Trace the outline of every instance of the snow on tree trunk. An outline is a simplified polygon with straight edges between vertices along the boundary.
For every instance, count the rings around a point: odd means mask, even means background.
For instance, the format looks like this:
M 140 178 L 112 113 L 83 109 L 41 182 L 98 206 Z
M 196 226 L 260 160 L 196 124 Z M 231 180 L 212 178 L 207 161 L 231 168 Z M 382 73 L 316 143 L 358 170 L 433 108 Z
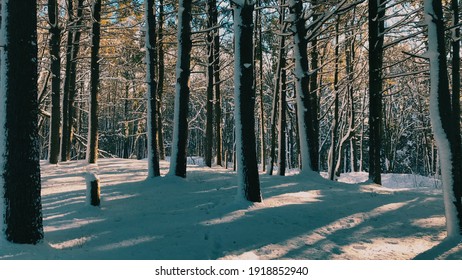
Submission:
M 445 29 L 443 20 L 442 5 L 440 0 L 425 0 L 424 4 L 425 16 L 428 27 L 428 50 L 427 54 L 430 59 L 430 80 L 431 84 L 430 95 L 430 115 L 432 127 L 438 148 L 440 157 L 443 188 L 447 233 L 449 238 L 461 237 L 461 198 L 457 191 L 460 178 L 455 178 L 454 161 L 454 152 L 451 143 L 455 139 L 453 125 L 453 120 L 451 117 L 451 108 L 446 58 L 445 43 L 444 33 Z
M 39 157 L 38 132 L 38 123 L 37 60 L 37 27 L 36 1 L 15 1 L 3 0 L 2 5 L 2 17 L 0 43 L 2 47 L 1 57 L 0 88 L 0 150 L 1 154 L 0 163 L 2 176 L 0 177 L 2 205 L 0 215 L 4 220 L 2 231 L 9 242 L 35 244 L 41 241 L 43 237 L 41 197 L 41 183 Z
M 307 48 L 307 41 L 305 37 L 307 31 L 305 25 L 305 20 L 303 17 L 303 5 L 301 0 L 289 0 L 288 2 L 291 15 L 293 21 L 294 43 L 295 71 L 296 95 L 297 105 L 299 140 L 300 144 L 301 174 L 308 174 L 312 172 L 311 163 L 309 138 L 310 130 L 310 126 L 312 123 L 312 113 L 310 112 L 309 87 L 309 74 Z
M 145 15 L 147 26 L 145 42 L 146 49 L 147 77 L 146 75 L 147 89 L 147 101 L 148 113 L 147 117 L 148 143 L 148 178 L 156 177 L 160 176 L 159 156 L 158 151 L 157 127 L 158 123 L 157 116 L 157 99 L 156 95 L 157 91 L 156 68 L 157 61 L 156 56 L 156 25 L 154 0 L 145 0 Z
M 253 202 L 261 202 L 261 197 L 259 177 L 256 151 L 255 118 L 254 112 L 255 104 L 255 97 L 253 59 L 253 18 L 254 4 L 249 1 L 240 1 L 234 7 L 235 56 L 234 69 L 235 124 L 236 138 L 236 153 L 238 184 L 238 188 L 241 196 L 247 200 Z
M 190 90 L 189 86 L 190 72 L 190 55 L 192 46 L 191 37 L 191 1 L 180 0 L 178 12 L 178 33 L 177 37 L 178 43 L 178 50 L 176 72 L 176 77 L 174 118 L 171 160 L 169 174 L 175 175 L 181 177 L 186 177 L 187 151 L 188 125 L 187 119 L 189 110 L 189 98 Z
M 99 66 L 100 60 L 99 52 L 100 46 L 101 12 L 101 0 L 94 0 L 92 8 L 92 17 L 93 21 L 91 37 L 92 38 L 91 57 L 91 73 L 90 106 L 87 150 L 86 160 L 91 164 L 96 163 L 98 156 L 98 104 L 99 80 L 100 68 Z

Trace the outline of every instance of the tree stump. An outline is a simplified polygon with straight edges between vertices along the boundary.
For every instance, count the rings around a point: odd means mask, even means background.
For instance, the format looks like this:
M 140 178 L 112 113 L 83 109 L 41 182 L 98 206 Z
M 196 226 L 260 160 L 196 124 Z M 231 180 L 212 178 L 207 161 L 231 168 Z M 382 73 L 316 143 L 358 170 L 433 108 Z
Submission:
M 100 206 L 100 200 L 101 202 L 100 195 L 100 182 L 98 177 L 94 174 L 89 172 L 86 176 L 87 190 L 87 194 L 86 199 L 87 197 L 87 203 L 92 206 Z

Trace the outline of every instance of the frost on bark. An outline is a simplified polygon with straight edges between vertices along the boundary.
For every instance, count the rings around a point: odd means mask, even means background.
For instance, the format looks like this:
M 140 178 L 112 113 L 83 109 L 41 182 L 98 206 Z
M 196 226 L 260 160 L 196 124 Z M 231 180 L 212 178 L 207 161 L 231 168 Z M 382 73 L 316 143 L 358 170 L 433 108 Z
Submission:
M 2 169 L 3 206 L 4 232 L 8 241 L 16 243 L 36 244 L 43 239 L 42 211 L 41 202 L 41 184 L 39 158 L 38 131 L 37 54 L 37 26 L 36 1 L 2 1 L 2 20 L 1 43 L 2 47 L 1 60 L 1 111 L 0 139 L 2 156 L 0 160 Z
M 236 142 L 236 152 L 238 185 L 239 189 L 246 200 L 253 202 L 261 202 L 261 197 L 259 177 L 256 151 L 255 118 L 254 112 L 255 106 L 255 97 L 253 59 L 253 18 L 254 4 L 249 1 L 239 1 L 242 3 L 234 5 L 235 56 L 234 74 L 235 116 Z
M 158 106 L 156 92 L 157 94 L 156 66 L 157 62 L 156 37 L 156 24 L 154 0 L 145 0 L 145 16 L 147 25 L 146 36 L 146 51 L 147 73 L 147 90 L 148 112 L 148 156 L 148 177 L 156 177 L 160 176 L 159 156 L 158 149 L 158 127 L 157 129 L 158 122 L 157 115 Z
M 428 55 L 430 59 L 430 80 L 431 84 L 430 95 L 430 113 L 432 128 L 434 133 L 440 156 L 445 211 L 447 231 L 448 237 L 460 237 L 462 232 L 462 209 L 461 199 L 462 195 L 460 191 L 462 180 L 457 169 L 459 165 L 455 156 L 456 128 L 452 114 L 446 58 L 445 41 L 445 28 L 444 24 L 441 0 L 425 0 L 424 4 L 425 12 L 425 18 L 428 25 Z
M 191 29 L 190 25 L 191 19 L 191 1 L 180 1 L 178 13 L 178 33 L 177 37 L 178 41 L 178 51 L 176 73 L 176 88 L 175 102 L 172 147 L 172 153 L 169 173 L 181 177 L 186 177 L 187 153 L 188 125 L 189 98 L 190 90 L 189 86 L 190 72 L 190 55 L 192 46 L 191 37 Z

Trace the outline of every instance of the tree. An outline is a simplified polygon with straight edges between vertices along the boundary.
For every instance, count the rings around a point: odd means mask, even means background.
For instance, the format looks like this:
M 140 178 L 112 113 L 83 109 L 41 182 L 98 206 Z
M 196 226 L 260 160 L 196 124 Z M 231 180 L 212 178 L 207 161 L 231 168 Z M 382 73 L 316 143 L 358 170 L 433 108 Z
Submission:
M 189 100 L 190 90 L 189 86 L 190 72 L 190 57 L 192 45 L 191 38 L 191 1 L 180 0 L 178 12 L 178 31 L 177 35 L 178 45 L 178 50 L 176 74 L 174 121 L 172 144 L 172 149 L 170 167 L 169 173 L 181 177 L 186 177 L 187 153 L 188 125 L 187 119 L 189 110 Z
M 235 105 L 235 111 L 234 116 L 235 120 L 236 142 L 236 155 L 237 165 L 238 187 L 245 199 L 252 202 L 261 202 L 261 196 L 256 151 L 255 120 L 254 112 L 255 106 L 255 102 L 253 46 L 253 23 L 254 1 L 243 0 L 241 1 L 234 1 L 234 23 L 235 45 L 234 79 L 235 87 L 234 93 Z
M 59 161 L 60 145 L 60 127 L 61 117 L 60 94 L 60 85 L 61 81 L 60 74 L 61 69 L 60 62 L 60 43 L 61 31 L 58 18 L 59 17 L 57 0 L 48 0 L 48 12 L 50 28 L 50 38 L 49 42 L 52 78 L 51 87 L 51 97 L 52 101 L 51 112 L 50 138 L 49 149 L 49 161 L 51 164 L 55 164 Z
M 147 116 L 148 136 L 148 177 L 156 177 L 160 176 L 159 156 L 158 149 L 158 126 L 158 114 L 157 91 L 156 68 L 157 60 L 156 24 L 154 0 L 145 0 L 146 35 L 145 41 L 146 51 L 147 72 L 146 70 L 148 112 Z
M 90 95 L 89 126 L 87 148 L 87 161 L 91 164 L 96 163 L 98 156 L 98 95 L 100 83 L 100 58 L 99 54 L 100 48 L 101 19 L 101 0 L 94 0 L 92 7 L 92 16 L 93 20 L 91 41 L 92 39 L 91 52 L 91 70 Z
M 165 160 L 164 136 L 163 129 L 163 123 L 162 104 L 164 88 L 165 71 L 165 67 L 164 37 L 164 0 L 159 0 L 159 16 L 158 33 L 157 31 L 158 39 L 158 85 L 157 90 L 158 106 L 158 122 L 157 127 L 158 139 L 158 143 L 159 159 Z
M 298 124 L 300 143 L 300 152 L 302 169 L 301 173 L 306 174 L 312 170 L 312 161 L 311 156 L 313 153 L 310 149 L 317 149 L 317 147 L 312 147 L 312 143 L 310 143 L 310 131 L 312 131 L 313 115 L 310 110 L 309 85 L 309 73 L 307 47 L 308 41 L 306 37 L 307 31 L 305 24 L 305 20 L 303 17 L 303 4 L 301 0 L 289 0 L 288 3 L 292 19 L 294 43 L 296 97 L 297 101 Z
M 36 1 L 2 1 L 2 22 L 1 43 L 2 47 L 1 64 L 0 90 L 2 103 L 0 110 L 1 114 L 0 137 L 2 162 L 1 171 L 2 176 L 3 204 L 0 209 L 5 225 L 4 231 L 7 240 L 16 243 L 36 244 L 42 240 L 43 234 L 41 198 L 41 185 L 38 142 L 38 125 L 37 58 L 37 26 Z
M 454 157 L 455 153 L 455 144 L 456 140 L 454 119 L 452 115 L 446 57 L 445 42 L 445 30 L 441 0 L 425 0 L 424 5 L 425 13 L 425 17 L 428 27 L 428 55 L 430 59 L 430 81 L 431 85 L 430 94 L 430 114 L 432 127 L 440 154 L 441 168 L 447 232 L 449 238 L 461 237 L 462 233 L 462 196 L 460 191 L 462 180 L 458 175 L 457 164 L 458 159 Z
M 386 0 L 369 0 L 369 4 L 368 8 L 369 14 L 368 19 L 369 33 L 368 37 L 369 41 L 369 121 L 369 180 L 377 184 L 381 184 L 381 160 L 382 120 L 382 78 L 383 56 L 384 32 L 384 21 Z
M 80 49 L 81 26 L 83 19 L 83 10 L 84 0 L 78 0 L 76 18 L 74 15 L 73 0 L 69 0 L 67 4 L 68 22 L 68 28 L 66 52 L 66 61 L 63 92 L 62 121 L 61 157 L 61 161 L 68 161 L 71 157 L 71 145 L 73 136 L 74 116 L 74 103 L 76 94 L 77 66 L 77 59 Z
M 214 117 L 213 113 L 214 97 L 213 98 L 214 92 L 214 46 L 213 48 L 214 40 L 214 35 L 213 9 L 216 9 L 216 1 L 208 0 L 207 3 L 207 27 L 209 30 L 207 33 L 207 53 L 208 57 L 207 66 L 207 88 L 206 111 L 206 118 L 205 149 L 205 153 L 204 157 L 205 163 L 208 167 L 212 167 L 213 135 L 213 121 Z

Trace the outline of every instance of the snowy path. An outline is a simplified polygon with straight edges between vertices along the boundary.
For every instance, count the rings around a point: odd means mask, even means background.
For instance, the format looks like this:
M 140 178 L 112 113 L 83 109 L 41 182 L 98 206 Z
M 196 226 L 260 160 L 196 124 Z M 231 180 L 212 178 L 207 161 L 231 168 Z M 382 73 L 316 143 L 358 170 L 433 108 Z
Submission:
M 261 175 L 264 203 L 248 206 L 235 202 L 236 185 L 234 173 L 228 169 L 188 166 L 188 179 L 166 177 L 145 181 L 146 161 L 114 159 L 104 159 L 99 162 L 99 174 L 102 185 L 102 208 L 96 208 L 85 205 L 84 162 L 74 162 L 53 166 L 46 164 L 42 165 L 43 187 L 43 203 L 45 242 L 37 246 L 3 244 L 0 253 L 1 259 L 411 259 L 439 244 L 445 236 L 442 197 L 440 191 L 430 186 L 403 189 L 399 185 L 392 188 L 363 184 L 347 184 L 327 181 L 318 176 L 314 178 L 305 178 L 297 175 L 284 177 Z M 457 248 L 445 254 L 443 258 L 461 258 Z M 162 161 L 162 172 L 166 174 L 168 163 Z

